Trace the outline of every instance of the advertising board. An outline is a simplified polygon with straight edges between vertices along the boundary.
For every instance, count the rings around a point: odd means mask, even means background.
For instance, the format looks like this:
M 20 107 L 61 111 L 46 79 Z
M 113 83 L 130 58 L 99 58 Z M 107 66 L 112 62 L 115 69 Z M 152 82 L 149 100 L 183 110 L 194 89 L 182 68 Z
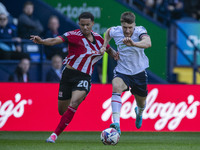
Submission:
M 200 85 L 149 85 L 148 87 L 149 93 L 147 97 L 147 101 L 146 108 L 143 114 L 143 125 L 139 130 L 135 126 L 135 114 L 134 109 L 136 105 L 136 102 L 133 95 L 129 92 L 124 92 L 122 95 L 121 122 L 120 121 L 122 131 L 200 131 L 200 97 L 199 93 L 200 89 Z M 57 105 L 58 84 L 52 83 L 0 83 L 0 131 L 53 131 L 57 126 L 61 117 L 58 112 Z M 68 131 L 101 131 L 109 126 L 112 121 L 111 105 L 112 85 L 110 84 L 93 84 L 90 92 L 86 98 L 79 107 L 72 121 L 65 130 Z

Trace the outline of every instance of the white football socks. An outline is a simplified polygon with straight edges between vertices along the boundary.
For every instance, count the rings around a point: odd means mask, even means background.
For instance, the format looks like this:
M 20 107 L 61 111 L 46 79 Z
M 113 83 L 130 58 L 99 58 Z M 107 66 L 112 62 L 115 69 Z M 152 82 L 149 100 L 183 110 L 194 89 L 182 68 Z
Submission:
M 117 93 L 112 93 L 111 104 L 112 108 L 112 112 L 113 122 L 115 123 L 119 123 L 120 125 L 120 112 L 122 104 L 121 99 L 121 94 Z

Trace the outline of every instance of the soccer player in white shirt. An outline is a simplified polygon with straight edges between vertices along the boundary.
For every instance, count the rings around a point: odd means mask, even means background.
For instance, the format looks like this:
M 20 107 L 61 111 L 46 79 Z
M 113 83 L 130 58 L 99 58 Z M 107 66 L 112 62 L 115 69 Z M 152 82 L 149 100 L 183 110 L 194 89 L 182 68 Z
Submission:
M 144 49 L 151 47 L 151 40 L 146 30 L 143 26 L 136 26 L 135 19 L 135 15 L 131 12 L 123 12 L 120 19 L 121 22 L 121 26 L 112 27 L 107 30 L 105 36 L 104 43 L 100 51 L 102 54 L 106 51 L 106 47 L 109 43 L 109 41 L 113 38 L 117 47 L 119 54 L 119 59 L 116 66 L 114 70 L 114 77 L 112 83 L 113 91 L 111 101 L 112 110 L 113 122 L 110 126 L 116 129 L 121 135 L 120 126 L 120 111 L 122 103 L 121 102 L 121 95 L 123 91 L 129 90 L 129 86 L 131 88 L 131 92 L 135 97 L 137 103 L 137 107 L 135 108 L 136 116 L 136 126 L 139 130 L 142 124 L 142 113 L 145 108 L 145 104 L 147 93 L 148 93 L 147 88 L 147 75 L 145 69 L 149 67 L 148 59 L 144 52 Z

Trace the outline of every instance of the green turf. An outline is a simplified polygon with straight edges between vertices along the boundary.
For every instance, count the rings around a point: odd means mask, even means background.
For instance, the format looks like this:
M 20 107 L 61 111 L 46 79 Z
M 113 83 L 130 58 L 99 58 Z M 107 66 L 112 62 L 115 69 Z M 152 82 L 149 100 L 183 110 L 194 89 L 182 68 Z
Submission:
M 120 142 L 115 146 L 103 145 L 100 140 L 100 132 L 65 132 L 61 134 L 55 144 L 51 143 L 45 143 L 45 139 L 51 134 L 48 132 L 12 132 L 0 131 L 0 150 L 200 150 L 200 132 L 123 132 L 120 138 Z

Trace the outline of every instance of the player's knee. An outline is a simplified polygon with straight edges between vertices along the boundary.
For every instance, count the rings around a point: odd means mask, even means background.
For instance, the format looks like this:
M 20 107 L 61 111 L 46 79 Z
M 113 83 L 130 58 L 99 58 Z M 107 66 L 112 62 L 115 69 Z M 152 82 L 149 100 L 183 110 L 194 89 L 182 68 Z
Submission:
M 117 93 L 121 93 L 122 91 L 120 87 L 118 86 L 113 86 L 113 92 Z
M 113 88 L 113 92 L 119 93 L 123 92 L 122 91 L 121 85 L 117 83 L 113 83 L 112 88 Z
M 78 101 L 74 101 L 70 103 L 70 106 L 74 108 L 78 108 L 78 107 L 80 103 Z

